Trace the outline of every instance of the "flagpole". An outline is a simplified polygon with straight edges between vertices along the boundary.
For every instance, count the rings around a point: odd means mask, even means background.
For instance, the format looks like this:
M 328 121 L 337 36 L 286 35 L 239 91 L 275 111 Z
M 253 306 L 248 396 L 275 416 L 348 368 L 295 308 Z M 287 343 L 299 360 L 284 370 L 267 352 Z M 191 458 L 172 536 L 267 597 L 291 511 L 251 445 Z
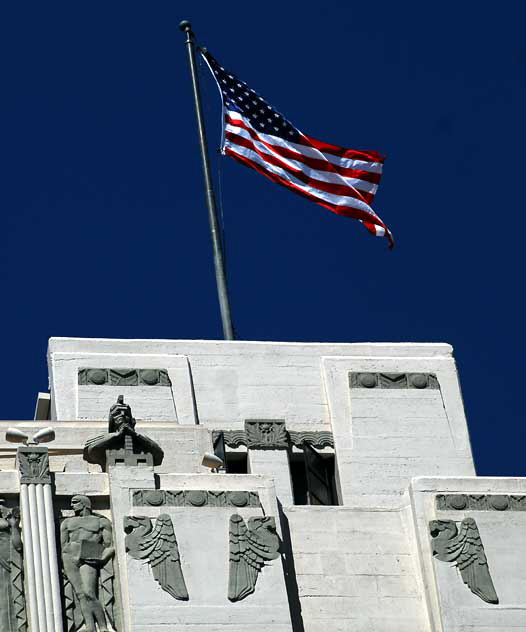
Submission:
M 180 23 L 180 28 L 187 36 L 185 42 L 187 49 L 190 68 L 197 121 L 199 143 L 200 147 L 205 185 L 205 192 L 212 243 L 216 281 L 219 301 L 224 339 L 229 341 L 234 339 L 226 281 L 223 255 L 219 232 L 215 199 L 210 171 L 204 122 L 198 79 L 196 69 L 194 38 L 190 22 L 185 20 Z

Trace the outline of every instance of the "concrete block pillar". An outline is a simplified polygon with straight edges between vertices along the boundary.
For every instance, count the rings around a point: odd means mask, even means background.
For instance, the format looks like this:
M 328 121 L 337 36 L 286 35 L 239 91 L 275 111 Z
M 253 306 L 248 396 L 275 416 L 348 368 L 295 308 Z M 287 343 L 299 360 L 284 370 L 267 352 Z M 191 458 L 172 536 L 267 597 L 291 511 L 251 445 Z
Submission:
M 290 505 L 294 504 L 288 454 L 289 442 L 285 421 L 278 419 L 246 419 L 245 424 L 245 429 L 248 452 L 248 465 L 250 473 L 270 476 L 274 479 L 277 497 L 282 505 Z
M 248 459 L 249 473 L 254 474 L 266 475 L 273 478 L 276 491 L 276 495 L 281 504 L 285 506 L 294 504 L 289 462 L 288 451 L 284 449 L 264 450 L 248 449 Z

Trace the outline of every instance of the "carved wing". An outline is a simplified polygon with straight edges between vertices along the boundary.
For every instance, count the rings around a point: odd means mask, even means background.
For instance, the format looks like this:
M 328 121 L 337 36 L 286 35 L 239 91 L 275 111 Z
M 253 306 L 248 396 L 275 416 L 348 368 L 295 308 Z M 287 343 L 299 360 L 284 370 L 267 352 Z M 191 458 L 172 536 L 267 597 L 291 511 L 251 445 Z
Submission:
M 474 594 L 478 596 L 483 600 L 489 603 L 497 604 L 499 601 L 491 577 L 484 549 L 476 522 L 473 518 L 466 518 L 461 522 L 459 533 L 456 539 L 450 545 L 451 550 L 458 550 L 457 566 L 459 569 L 463 580 Z
M 487 560 L 476 522 L 473 518 L 465 518 L 458 529 L 453 521 L 436 521 L 432 523 L 439 535 L 433 540 L 433 547 L 436 557 L 443 561 L 454 562 L 460 573 L 463 581 L 473 593 L 486 602 L 495 604 L 499 602 L 490 574 Z
M 228 599 L 235 602 L 241 600 L 254 592 L 258 575 L 267 561 L 274 559 L 279 556 L 279 539 L 275 531 L 275 523 L 273 518 L 250 518 L 248 522 L 248 529 L 241 515 L 235 514 L 230 517 L 230 555 Z
M 154 578 L 166 592 L 176 599 L 185 601 L 189 598 L 181 567 L 180 556 L 171 518 L 166 514 L 161 514 L 157 519 L 154 528 L 138 543 L 138 547 L 143 557 L 148 557 Z

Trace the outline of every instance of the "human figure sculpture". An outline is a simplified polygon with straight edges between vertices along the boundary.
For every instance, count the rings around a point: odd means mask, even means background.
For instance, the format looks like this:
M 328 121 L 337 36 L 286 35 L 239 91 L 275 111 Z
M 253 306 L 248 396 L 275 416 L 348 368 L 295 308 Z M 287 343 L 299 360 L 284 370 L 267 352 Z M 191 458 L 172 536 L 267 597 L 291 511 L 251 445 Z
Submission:
M 132 415 L 131 407 L 127 404 L 125 404 L 123 395 L 119 395 L 116 403 L 110 407 L 108 422 L 109 428 L 108 427 L 109 433 L 122 432 L 126 428 L 132 431 L 136 424 L 136 422 Z
M 23 588 L 22 542 L 20 532 L 20 517 L 17 509 L 7 509 L 0 500 L 0 630 L 8 632 L 27 632 L 27 620 L 25 610 L 25 602 Z
M 65 589 L 66 607 L 66 616 L 68 620 L 68 630 L 83 630 L 90 632 L 107 632 L 109 623 L 115 630 L 114 615 L 114 579 L 113 560 L 115 552 L 113 545 L 112 526 L 108 519 L 92 511 L 90 498 L 79 494 L 70 500 L 75 516 L 64 519 L 61 525 L 61 543 L 63 567 L 66 579 Z
M 83 457 L 87 462 L 100 464 L 105 471 L 110 456 L 109 464 L 121 462 L 127 465 L 137 465 L 143 462 L 150 465 L 161 465 L 164 455 L 163 451 L 157 443 L 146 436 L 135 432 L 136 422 L 132 415 L 130 406 L 124 403 L 123 395 L 119 395 L 116 403 L 111 406 L 109 413 L 108 430 L 106 434 L 89 439 L 84 446 Z

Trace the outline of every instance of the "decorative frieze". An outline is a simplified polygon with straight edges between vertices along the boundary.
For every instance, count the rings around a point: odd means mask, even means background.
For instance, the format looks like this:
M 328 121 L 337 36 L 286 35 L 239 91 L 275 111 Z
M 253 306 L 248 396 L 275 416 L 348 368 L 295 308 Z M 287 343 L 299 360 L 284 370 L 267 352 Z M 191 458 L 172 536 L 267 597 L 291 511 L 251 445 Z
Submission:
M 300 448 L 307 441 L 312 447 L 320 449 L 327 447 L 334 447 L 333 433 L 329 431 L 287 431 L 284 421 L 264 420 L 259 421 L 253 420 L 246 420 L 245 425 L 246 430 L 232 430 L 212 431 L 214 444 L 220 433 L 223 434 L 225 444 L 231 448 L 237 448 L 244 444 L 251 449 L 281 449 L 293 446 Z
M 133 506 L 162 506 L 195 507 L 261 507 L 258 492 L 247 491 L 205 490 L 135 490 L 133 493 Z
M 365 388 L 369 389 L 373 388 L 390 389 L 440 389 L 438 380 L 434 374 L 422 373 L 383 373 L 361 372 L 351 372 L 349 375 L 349 383 L 351 388 Z
M 334 448 L 334 440 L 332 432 L 328 431 L 289 431 L 288 433 L 291 444 L 297 447 L 301 447 L 305 442 L 309 443 L 312 447 L 320 449 L 327 447 Z
M 436 510 L 450 510 L 505 511 L 526 511 L 526 495 L 512 495 L 498 494 L 494 495 L 486 494 L 440 494 L 436 496 Z
M 80 368 L 78 371 L 78 385 L 113 386 L 171 386 L 171 382 L 167 369 L 137 369 L 115 368 Z
M 49 469 L 49 459 L 47 447 L 30 445 L 32 446 L 19 447 L 17 451 L 18 463 L 21 484 L 51 484 L 51 479 Z
M 225 444 L 232 448 L 237 448 L 243 445 L 247 445 L 247 438 L 246 434 L 244 430 L 226 430 L 224 431 L 212 431 L 212 437 L 214 444 L 221 433 L 223 435 Z

